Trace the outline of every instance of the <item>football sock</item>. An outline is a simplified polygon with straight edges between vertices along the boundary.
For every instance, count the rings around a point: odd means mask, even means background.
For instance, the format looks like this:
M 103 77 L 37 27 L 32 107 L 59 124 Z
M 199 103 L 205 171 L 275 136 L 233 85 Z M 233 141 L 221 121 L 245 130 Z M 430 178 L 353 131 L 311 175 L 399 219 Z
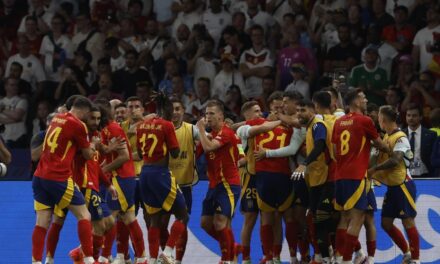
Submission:
M 243 248 L 243 257 L 242 255 L 243 260 L 250 260 L 250 246 L 242 246 Z
M 344 246 L 346 234 L 346 229 L 337 229 L 336 231 L 336 235 L 335 242 L 336 251 L 341 257 L 344 253 Z
M 101 255 L 106 258 L 107 258 L 112 255 L 111 254 L 113 243 L 115 239 L 116 235 L 117 229 L 116 225 L 113 225 L 113 227 L 107 231 L 105 235 L 104 236 L 104 241 Z
M 175 247 L 178 240 L 182 235 L 186 228 L 186 225 L 182 222 L 176 219 L 171 227 L 171 231 L 167 241 L 166 246 L 170 247 L 172 250 Z
M 165 247 L 169 238 L 170 232 L 169 234 L 168 227 L 169 226 L 161 226 L 160 231 L 160 246 L 163 251 Z
M 273 248 L 273 257 L 275 258 L 279 258 L 282 250 L 282 245 L 274 245 Z
M 36 225 L 35 225 L 32 236 L 32 261 L 42 261 L 42 257 L 44 248 L 44 244 L 47 231 L 47 229 L 43 227 Z
M 407 235 L 408 237 L 411 255 L 412 260 L 419 260 L 419 251 L 420 245 L 419 238 L 419 234 L 416 227 L 414 225 L 414 227 L 407 229 L 406 230 Z
M 352 260 L 354 247 L 358 239 L 358 237 L 347 233 L 345 237 L 345 241 L 343 259 L 345 261 L 350 261 Z
M 154 259 L 157 259 L 159 250 L 160 243 L 159 238 L 160 240 L 160 231 L 159 227 L 154 227 L 150 226 L 150 227 L 148 230 L 148 235 L 149 249 L 150 257 Z
M 176 261 L 182 261 L 186 248 L 186 246 L 188 238 L 188 231 L 186 227 L 185 229 L 181 236 L 178 240 L 176 244 Z
M 47 251 L 46 255 L 51 257 L 53 258 L 55 254 L 56 248 L 59 240 L 59 236 L 62 228 L 64 226 L 57 223 L 52 223 L 49 229 L 47 234 L 46 247 L 47 247 L 46 250 Z
M 286 223 L 286 227 L 285 236 L 288 243 L 290 255 L 292 257 L 296 256 L 297 249 L 298 243 L 298 226 L 293 220 L 292 222 L 288 222 Z
M 216 230 L 215 229 L 213 225 L 211 228 L 212 229 L 207 230 L 207 234 L 211 236 L 211 237 L 217 241 L 219 241 L 219 232 Z
M 262 241 L 263 247 L 265 252 L 266 260 L 267 261 L 271 261 L 273 258 L 273 243 L 274 239 L 273 226 L 271 225 L 261 225 L 261 232 L 263 240 Z M 287 230 L 286 232 L 286 237 L 287 235 Z
M 319 251 L 323 258 L 327 258 L 330 256 L 329 253 L 329 245 L 328 240 L 329 242 L 328 235 L 329 220 L 319 221 L 315 223 L 316 233 L 316 240 L 319 250 Z
M 128 254 L 130 232 L 124 222 L 120 220 L 119 219 L 116 223 L 117 233 L 116 232 L 117 249 L 117 253 L 126 255 L 127 252 Z
M 359 240 L 357 240 L 354 245 L 354 252 L 356 252 L 360 250 L 361 249 L 361 245 Z
M 219 237 L 220 246 L 222 254 L 222 260 L 225 261 L 230 261 L 232 256 L 231 251 L 230 253 L 233 243 L 233 241 L 231 241 L 229 233 L 228 228 L 223 228 L 222 230 L 218 231 Z
M 373 257 L 375 256 L 376 246 L 376 241 L 374 240 L 372 241 L 367 241 L 367 249 L 368 255 L 369 257 Z
M 408 245 L 401 231 L 394 225 L 393 225 L 391 229 L 387 230 L 385 230 L 387 233 L 401 250 L 403 254 L 409 251 Z
M 104 237 L 103 236 L 93 235 L 93 256 L 96 261 L 99 257 L 100 251 L 102 247 L 104 239 Z
M 83 219 L 78 221 L 78 232 L 79 240 L 81 244 L 81 248 L 86 258 L 87 257 L 91 257 L 93 256 L 92 227 L 90 220 Z
M 134 221 L 127 226 L 129 230 L 135 253 L 137 258 L 141 258 L 145 257 L 145 248 L 142 230 L 137 220 L 135 219 Z

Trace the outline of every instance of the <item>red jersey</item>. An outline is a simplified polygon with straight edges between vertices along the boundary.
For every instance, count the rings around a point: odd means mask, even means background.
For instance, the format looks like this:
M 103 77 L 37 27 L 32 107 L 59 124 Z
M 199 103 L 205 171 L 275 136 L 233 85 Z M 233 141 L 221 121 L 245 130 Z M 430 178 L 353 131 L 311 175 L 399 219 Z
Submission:
M 130 159 L 126 162 L 120 167 L 111 172 L 113 176 L 119 176 L 122 178 L 135 177 L 135 173 L 131 150 L 128 139 L 125 133 L 118 123 L 113 120 L 107 124 L 107 126 L 102 129 L 101 136 L 103 144 L 108 145 L 112 140 L 116 140 L 116 138 L 120 138 L 125 141 L 129 154 Z M 115 160 L 118 155 L 117 150 L 112 152 L 105 155 L 105 160 L 108 165 Z
M 255 143 L 255 150 L 260 149 L 278 149 L 286 146 L 290 144 L 290 140 L 294 129 L 282 126 L 278 126 L 272 130 L 258 135 L 254 137 Z M 265 158 L 255 162 L 255 172 L 269 172 L 280 173 L 285 174 L 290 176 L 291 172 L 289 164 L 289 157 L 279 157 L 277 158 Z
M 74 159 L 73 172 L 75 182 L 79 187 L 83 189 L 85 188 L 94 190 L 99 192 L 100 183 L 104 183 L 107 186 L 111 185 L 109 179 L 104 175 L 102 170 L 100 166 L 100 162 L 101 156 L 98 151 L 95 151 L 93 158 L 89 160 L 84 159 L 83 155 L 76 155 Z
M 220 183 L 224 181 L 231 185 L 240 185 L 240 180 L 237 163 L 239 158 L 239 153 L 237 145 L 238 143 L 238 139 L 235 134 L 234 131 L 225 125 L 218 132 L 214 131 L 211 132 L 212 138 L 219 142 L 222 145 L 217 150 L 206 153 L 207 163 L 207 171 L 209 182 L 209 188 L 213 188 Z
M 142 152 L 144 162 L 149 163 L 153 163 L 161 160 L 168 157 L 169 150 L 179 148 L 179 144 L 176 137 L 174 125 L 169 121 L 165 120 L 161 118 L 155 118 L 147 120 L 137 126 L 137 149 Z
M 72 167 L 74 157 L 78 150 L 88 148 L 90 144 L 89 142 L 86 125 L 76 117 L 70 113 L 63 113 L 55 116 L 52 120 L 49 126 L 43 143 L 43 147 L 41 157 L 35 172 L 35 176 L 50 180 L 59 181 L 64 181 L 73 176 Z
M 341 117 L 335 121 L 332 139 L 332 143 L 336 144 L 335 156 L 337 164 L 336 165 L 336 179 L 351 179 L 360 180 L 365 178 L 368 168 L 371 144 L 370 141 L 379 138 L 375 125 L 370 117 L 356 113 L 351 113 Z

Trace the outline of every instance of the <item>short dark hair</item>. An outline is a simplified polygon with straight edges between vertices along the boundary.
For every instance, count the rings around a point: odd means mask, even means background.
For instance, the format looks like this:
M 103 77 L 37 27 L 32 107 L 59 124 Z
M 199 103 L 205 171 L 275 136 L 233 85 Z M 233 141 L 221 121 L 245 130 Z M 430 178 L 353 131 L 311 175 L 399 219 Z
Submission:
M 79 95 L 73 95 L 71 96 L 66 100 L 65 105 L 66 109 L 69 111 L 72 107 L 77 97 L 79 97 Z
M 209 100 L 206 105 L 206 107 L 216 107 L 223 113 L 225 112 L 224 105 L 221 101 L 213 99 L 214 100 Z
M 90 112 L 98 112 L 99 111 L 100 113 L 100 110 L 98 106 L 94 104 L 93 103 L 90 109 Z
M 319 91 L 315 93 L 314 94 L 312 100 L 313 102 L 318 104 L 321 107 L 326 108 L 330 108 L 331 106 L 331 96 L 328 92 L 324 91 Z
M 264 33 L 264 29 L 261 25 L 257 24 L 253 25 L 249 30 L 249 32 L 251 32 L 255 30 L 258 30 Z
M 247 111 L 249 110 L 256 105 L 259 105 L 257 101 L 251 100 L 253 101 L 248 101 L 243 104 L 241 108 L 241 114 L 243 114 Z
M 73 108 L 86 109 L 86 108 L 90 109 L 92 106 L 92 102 L 87 98 L 81 95 L 75 95 L 77 96 L 74 101 L 72 107 Z
M 130 0 L 128 4 L 128 7 L 130 7 L 136 4 L 140 5 L 141 9 L 143 9 L 143 5 L 142 1 L 138 0 Z
M 131 96 L 127 98 L 125 102 L 127 105 L 128 103 L 129 102 L 138 101 L 142 102 L 142 99 L 140 97 L 136 96 Z
M 389 105 L 384 105 L 379 108 L 379 114 L 380 114 L 386 117 L 386 119 L 392 122 L 397 122 L 398 117 L 398 113 L 395 108 Z
M 308 99 L 304 99 L 306 98 L 299 100 L 298 102 L 298 106 L 303 107 L 315 108 L 314 107 L 314 106 L 313 102 Z
M 367 113 L 370 113 L 375 111 L 379 111 L 379 106 L 377 104 L 373 103 L 368 103 L 367 106 Z
M 208 83 L 209 88 L 211 85 L 211 80 L 209 78 L 205 77 L 201 77 L 197 79 L 197 82 L 202 81 L 206 82 L 207 83 Z
M 20 63 L 15 61 L 11 63 L 11 66 L 18 66 L 22 72 L 23 70 L 23 65 Z
M 410 103 L 407 108 L 407 112 L 411 110 L 417 110 L 420 116 L 423 116 L 423 111 L 422 107 L 418 104 L 414 103 Z
M 179 103 L 182 107 L 183 108 L 185 109 L 186 108 L 181 99 L 180 99 L 176 97 L 172 97 L 171 99 L 170 97 L 170 101 L 173 105 L 175 103 Z
M 120 107 L 127 108 L 127 105 L 124 103 L 119 103 L 121 104 L 117 104 L 114 109 L 116 110 L 118 108 L 122 108 Z
M 339 95 L 338 91 L 334 88 L 330 86 L 331 87 L 326 87 L 321 89 L 321 91 L 323 91 L 330 92 L 334 97 L 338 98 L 339 96 Z
M 125 58 L 129 55 L 132 55 L 137 58 L 139 54 L 136 50 L 132 49 L 131 49 L 127 51 L 126 51 L 124 56 Z
M 437 128 L 440 127 L 440 108 L 436 108 L 431 111 L 430 118 L 431 124 L 433 128 Z
M 296 91 L 286 91 L 283 93 L 283 97 L 286 97 L 290 99 L 291 100 L 299 101 L 303 99 L 304 98 L 303 95 Z
M 279 91 L 275 91 L 271 93 L 267 100 L 268 104 L 269 104 L 276 100 L 282 100 L 283 98 L 283 92 Z
M 344 100 L 347 106 L 349 106 L 357 99 L 359 95 L 362 91 L 360 88 L 354 88 L 356 89 L 352 89 L 347 92 L 344 97 Z

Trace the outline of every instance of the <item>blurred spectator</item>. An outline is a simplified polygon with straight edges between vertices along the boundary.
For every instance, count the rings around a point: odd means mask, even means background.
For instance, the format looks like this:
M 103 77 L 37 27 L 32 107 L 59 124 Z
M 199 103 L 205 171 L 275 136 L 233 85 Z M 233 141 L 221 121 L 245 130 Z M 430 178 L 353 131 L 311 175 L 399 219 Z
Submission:
M 18 83 L 18 95 L 21 97 L 25 98 L 29 98 L 32 93 L 32 88 L 30 83 L 22 78 L 23 68 L 22 64 L 21 64 L 17 62 L 12 62 L 10 66 L 9 71 L 7 77 L 15 78 L 15 79 L 19 80 Z M 2 80 L 0 83 L 0 96 L 3 96 L 2 97 L 6 94 L 4 84 L 5 84 Z
M 44 0 L 31 0 L 30 3 L 31 4 L 29 10 L 28 16 L 31 16 L 37 19 L 38 30 L 43 34 L 47 33 L 51 30 L 52 26 L 52 21 L 54 14 L 46 8 Z M 20 25 L 18 29 L 18 33 L 21 34 L 25 33 L 26 29 L 25 30 L 27 16 L 26 16 L 21 19 Z
M 354 87 L 359 87 L 363 89 L 367 97 L 368 101 L 377 105 L 383 105 L 385 102 L 384 98 L 386 89 L 389 84 L 386 71 L 378 65 L 379 55 L 378 51 L 378 47 L 370 44 L 365 50 L 364 59 L 364 64 L 359 65 L 354 67 L 351 72 L 349 79 L 349 86 Z
M 348 22 L 350 29 L 350 37 L 351 41 L 356 47 L 360 48 L 364 46 L 365 44 L 366 38 L 365 40 L 366 30 L 365 25 L 363 24 L 361 15 L 362 9 L 361 5 L 355 4 L 351 4 L 348 8 Z
M 64 104 L 69 97 L 73 95 L 79 94 L 85 96 L 87 95 L 87 86 L 85 82 L 84 77 L 78 67 L 74 66 L 70 66 L 65 68 L 64 66 L 61 79 L 55 91 L 54 98 L 58 103 Z
M 81 76 L 83 76 L 84 80 L 88 87 L 92 85 L 96 78 L 95 74 L 91 66 L 92 59 L 92 55 L 86 50 L 80 49 L 75 52 L 74 63 L 74 64 L 78 69 L 81 73 Z M 89 93 L 89 88 L 88 91 Z
M 211 92 L 212 97 L 216 98 L 226 103 L 226 94 L 229 89 L 233 84 L 240 88 L 240 91 L 244 90 L 244 82 L 243 77 L 239 71 L 234 66 L 236 63 L 234 55 L 230 53 L 230 50 L 228 46 L 226 50 L 221 56 L 220 62 L 222 67 L 220 72 L 215 77 Z
M 220 41 L 221 33 L 226 26 L 231 24 L 232 19 L 230 14 L 225 10 L 223 10 L 222 4 L 222 0 L 209 0 L 210 5 L 208 9 L 202 14 L 202 23 L 205 25 L 208 32 L 214 40 L 216 44 Z
M 17 30 L 20 24 L 21 19 L 26 13 L 26 6 L 23 6 L 22 2 L 15 0 L 2 0 L 0 4 L 0 19 L 1 17 L 0 24 L 3 26 L 5 30 L 4 34 L 5 38 L 11 41 L 16 37 Z M 1 46 L 1 41 L 0 44 Z
M 116 105 L 114 109 L 114 117 L 115 121 L 119 123 L 120 124 L 126 120 L 127 120 L 128 115 L 128 111 L 127 107 L 125 103 L 121 103 L 117 105 Z
M 130 97 L 135 95 L 136 91 L 136 83 L 144 81 L 151 82 L 150 73 L 146 69 L 142 67 L 138 67 L 137 63 L 138 53 L 134 50 L 130 50 L 125 53 L 125 68 L 117 71 L 113 75 L 114 85 L 115 91 L 121 94 L 126 98 Z
M 246 17 L 244 12 L 234 12 L 232 16 L 232 22 L 231 26 L 236 30 L 238 34 L 239 42 L 243 43 L 245 48 L 247 48 L 251 47 L 251 41 L 250 37 L 245 29 L 246 23 Z
M 31 16 L 27 16 L 25 22 L 25 33 L 23 34 L 19 34 L 15 40 L 11 49 L 11 54 L 13 54 L 17 53 L 19 48 L 18 47 L 20 39 L 20 36 L 24 36 L 27 37 L 29 53 L 38 57 L 41 55 L 39 53 L 40 49 L 42 40 L 42 36 L 39 31 L 37 25 L 37 20 L 35 17 Z
M 270 113 L 276 114 L 277 113 L 283 113 L 283 92 L 279 91 L 275 91 L 268 97 L 267 101 L 268 109 L 265 111 L 269 114 Z
M 183 0 L 182 3 L 182 11 L 178 13 L 178 14 L 172 25 L 171 34 L 172 37 L 175 38 L 177 37 L 177 31 L 178 27 L 182 24 L 186 25 L 189 29 L 192 29 L 194 25 L 202 23 L 201 16 L 199 12 L 198 7 L 196 4 L 196 0 Z
M 415 178 L 422 177 L 429 177 L 433 171 L 431 167 L 431 159 L 432 149 L 437 136 L 435 132 L 429 130 L 421 125 L 422 119 L 423 119 L 422 110 L 419 106 L 415 104 L 411 104 L 407 109 L 406 116 L 406 120 L 408 127 L 403 130 L 407 135 L 410 142 L 411 149 L 414 155 L 414 158 L 410 168 L 411 176 Z
M 404 96 L 400 88 L 395 86 L 391 86 L 391 87 L 387 89 L 386 94 L 385 100 L 387 105 L 390 105 L 396 109 L 399 114 L 399 116 L 397 122 L 400 125 L 404 123 L 405 123 L 405 119 L 401 104 L 404 98 Z
M 292 82 L 293 79 L 290 73 L 291 65 L 294 64 L 300 63 L 304 65 L 308 74 L 308 81 L 312 81 L 316 73 L 317 68 L 316 63 L 315 57 L 309 49 L 302 47 L 299 43 L 299 34 L 297 30 L 292 26 L 287 32 L 287 38 L 289 41 L 289 46 L 282 49 L 278 52 L 277 67 L 276 83 L 278 89 L 283 90 L 287 87 L 288 84 Z
M 330 49 L 328 53 L 324 62 L 324 72 L 331 73 L 336 72 L 340 72 L 345 73 L 351 71 L 352 68 L 360 62 L 360 52 L 359 48 L 354 45 L 351 40 L 350 35 L 350 28 L 348 24 L 343 24 L 338 26 L 338 36 L 340 43 Z
M 118 39 L 114 37 L 110 37 L 105 40 L 104 45 L 106 56 L 110 57 L 110 63 L 112 71 L 113 72 L 124 68 L 125 66 L 125 61 L 124 56 L 120 49 L 119 48 L 119 41 Z
M 143 15 L 144 5 L 145 2 L 146 9 L 151 9 L 148 11 L 146 11 L 146 14 L 150 14 L 152 5 L 152 1 L 151 1 L 129 0 L 128 3 L 127 13 L 128 15 L 133 21 L 135 25 L 135 30 L 138 34 L 142 34 L 145 33 L 148 17 L 145 15 Z
M 188 61 L 187 70 L 189 74 L 193 74 L 194 78 L 194 86 L 197 87 L 197 81 L 202 77 L 208 78 L 212 84 L 217 73 L 217 66 L 218 62 L 215 60 L 214 55 L 215 45 L 214 41 L 211 37 L 207 36 L 199 46 L 196 54 Z M 196 89 L 196 93 L 198 92 Z
M 262 110 L 263 111 L 267 111 L 267 110 L 269 107 L 266 101 L 272 93 L 276 90 L 275 83 L 275 79 L 273 74 L 271 74 L 264 76 L 262 79 L 262 95 L 258 98 L 256 98 L 256 101 L 258 101 Z
M 29 146 L 28 139 L 26 135 L 27 132 L 25 123 L 28 106 L 27 100 L 18 96 L 18 79 L 12 78 L 6 78 L 5 83 L 5 88 L 6 96 L 0 99 L 0 123 L 5 125 L 5 129 L 1 136 L 5 141 L 7 146 L 11 148 L 25 148 Z
M 73 58 L 73 48 L 72 43 L 68 36 L 64 34 L 63 30 L 65 25 L 64 18 L 56 14 L 53 18 L 51 23 L 52 27 L 52 31 L 43 38 L 40 50 L 41 59 L 46 73 L 46 77 L 48 81 L 52 83 L 56 83 L 60 81 L 61 66 Z M 52 88 L 57 85 L 52 84 L 50 88 Z
M 394 20 L 392 16 L 385 11 L 385 1 L 383 0 L 372 0 L 373 21 L 371 22 L 377 27 L 380 35 L 382 31 L 385 27 L 394 23 Z
M 157 21 L 162 24 L 166 26 L 168 26 L 172 24 L 175 18 L 175 17 L 172 11 L 172 4 L 176 2 L 173 0 L 153 0 L 153 11 L 156 16 Z
M 373 103 L 368 103 L 367 106 L 367 115 L 372 119 L 375 126 L 378 132 L 382 131 L 381 130 L 379 123 L 378 116 L 379 110 L 379 106 Z M 381 136 L 383 136 L 382 134 Z
M 409 53 L 411 49 L 413 38 L 414 40 L 415 31 L 414 27 L 408 23 L 408 16 L 409 18 L 408 8 L 404 6 L 398 6 L 394 8 L 395 19 L 395 23 L 387 26 L 383 29 L 382 34 L 382 39 L 392 46 L 401 53 Z
M 250 29 L 250 33 L 252 41 L 252 48 L 247 50 L 241 55 L 239 68 L 242 75 L 245 79 L 245 87 L 241 92 L 244 97 L 248 99 L 255 99 L 260 97 L 263 93 L 262 84 L 262 78 L 271 73 L 274 65 L 273 57 L 269 49 L 265 47 L 263 26 L 255 25 Z
M 232 117 L 233 120 L 237 119 L 240 115 L 241 107 L 245 100 L 243 98 L 240 89 L 237 85 L 231 85 L 226 92 L 225 105 L 229 110 L 232 114 L 233 118 Z
M 137 50 L 135 51 L 139 52 L 142 50 L 143 46 L 143 42 L 141 37 L 136 31 L 136 26 L 134 20 L 133 21 L 131 17 L 126 17 L 120 20 L 120 37 L 123 41 L 119 43 L 122 48 L 126 51 L 132 49 Z
M 38 58 L 31 54 L 29 47 L 29 42 L 26 36 L 19 36 L 18 38 L 17 45 L 18 53 L 12 56 L 8 60 L 5 75 L 9 77 L 11 66 L 14 62 L 19 63 L 22 67 L 22 72 L 20 78 L 30 83 L 32 87 L 32 91 L 36 93 L 36 94 L 40 94 L 43 88 L 43 83 L 46 79 L 45 75 L 44 70 Z
M 150 98 L 152 94 L 152 91 L 153 87 L 151 83 L 147 82 L 140 82 L 136 84 L 136 97 L 140 98 L 141 101 L 144 107 L 144 112 L 149 113 L 154 113 L 156 110 L 156 106 L 154 101 Z
M 72 39 L 73 49 L 74 51 L 85 50 L 89 52 L 92 56 L 91 66 L 96 70 L 98 61 L 103 55 L 104 39 L 105 39 L 104 35 L 95 28 L 92 25 L 91 19 L 89 14 L 83 12 L 76 15 L 76 26 L 75 33 Z
M 171 80 L 172 82 L 172 90 L 171 94 L 174 98 L 175 97 L 181 101 L 185 109 L 189 109 L 190 104 L 194 99 L 191 94 L 189 94 L 185 91 L 183 78 L 181 76 L 177 75 L 178 76 L 173 76 Z
M 179 66 L 177 58 L 172 56 L 172 57 L 167 58 L 165 61 L 165 66 L 166 72 L 164 78 L 158 85 L 159 90 L 167 94 L 171 94 L 173 89 L 172 84 L 172 78 L 177 76 L 181 76 L 184 83 L 184 92 L 189 94 L 192 90 L 192 81 L 190 77 L 181 73 L 180 69 L 179 71 Z
M 436 6 L 432 6 L 428 9 L 426 14 L 427 20 L 427 26 L 417 32 L 415 36 L 412 44 L 413 44 L 412 56 L 417 70 L 417 68 L 422 72 L 429 69 L 429 65 L 432 61 L 433 57 L 433 53 L 437 53 L 440 52 L 440 39 L 433 36 L 436 34 L 440 34 L 440 5 L 437 4 Z
M 67 1 L 63 1 L 60 5 L 57 12 L 55 13 L 63 17 L 65 22 L 65 33 L 70 37 L 72 37 L 74 33 L 75 29 L 74 7 L 72 3 Z
M 52 108 L 51 104 L 47 101 L 40 101 L 37 106 L 36 116 L 35 117 L 32 121 L 32 135 L 34 136 L 40 132 L 41 131 L 46 130 L 47 124 L 47 119 L 48 115 L 52 112 Z
M 291 67 L 291 72 L 293 79 L 292 83 L 291 83 L 286 87 L 285 91 L 295 91 L 301 94 L 305 99 L 309 99 L 310 101 L 310 91 L 309 84 L 308 82 L 304 80 L 307 73 L 305 70 L 304 65 L 300 64 L 292 64 Z
M 222 38 L 219 44 L 220 52 L 218 53 L 222 54 L 224 49 L 225 49 L 228 45 L 231 51 L 230 52 L 237 58 L 239 58 L 244 51 L 245 50 L 251 46 L 248 46 L 246 42 L 246 38 L 241 36 L 236 28 L 232 26 L 228 26 L 223 30 L 222 34 Z
M 433 75 L 430 72 L 426 71 L 419 75 L 418 80 L 413 81 L 406 92 L 406 95 L 402 105 L 403 110 L 407 110 L 409 106 L 413 103 L 417 104 L 422 110 L 422 120 L 421 122 L 425 125 L 429 125 L 429 118 L 431 110 L 440 106 L 440 93 L 434 89 L 435 80 Z
M 270 28 L 276 25 L 276 20 L 270 15 L 267 12 L 260 10 L 258 0 L 246 0 L 247 5 L 247 9 L 245 13 L 246 18 L 246 22 L 245 29 L 247 31 L 253 27 L 255 25 L 259 25 L 263 27 L 265 35 L 268 36 L 268 31 L 269 33 Z
M 91 16 L 93 21 L 103 20 L 108 19 L 112 17 L 116 17 L 117 7 L 116 3 L 112 0 L 91 0 L 90 3 Z
M 112 81 L 111 74 L 107 73 L 104 73 L 99 76 L 98 86 L 99 84 L 99 89 L 96 94 L 89 95 L 89 99 L 93 101 L 97 99 L 102 99 L 110 101 L 110 100 L 115 99 L 122 100 L 122 96 L 121 95 L 114 92 L 113 91 L 113 86 Z
M 396 20 L 396 12 L 395 12 L 397 7 L 405 7 L 405 8 L 410 14 L 417 5 L 419 1 L 413 0 L 386 0 L 386 12 L 390 15 L 394 17 Z
M 203 116 L 203 112 L 209 100 L 211 100 L 211 93 L 210 95 L 211 87 L 211 80 L 205 77 L 200 77 L 197 81 L 196 89 L 197 95 L 197 99 L 193 101 L 190 103 L 188 108 L 186 108 L 186 113 L 188 113 L 192 115 L 197 119 L 202 116 Z
M 276 21 L 279 25 L 283 24 L 284 16 L 285 15 L 289 13 L 291 13 L 295 14 L 301 10 L 301 6 L 300 5 L 302 4 L 300 0 L 293 0 L 289 1 L 285 0 L 267 0 L 266 3 L 266 12 L 268 12 Z
M 145 57 L 147 55 L 152 56 L 153 62 L 158 61 L 161 56 L 163 52 L 164 47 L 163 47 L 165 40 L 160 36 L 159 35 L 159 26 L 157 21 L 153 19 L 149 19 L 146 24 L 146 26 L 143 46 L 143 50 L 141 53 L 141 57 L 143 53 Z
M 410 55 L 402 55 L 399 59 L 398 61 L 397 70 L 393 79 L 395 79 L 391 82 L 405 91 L 407 90 L 409 86 L 417 77 L 417 75 L 413 68 L 413 61 Z
M 394 47 L 387 43 L 382 41 L 380 37 L 380 32 L 378 27 L 374 26 L 370 26 L 368 29 L 367 38 L 367 45 L 373 45 L 377 47 L 379 56 L 378 65 L 387 72 L 387 77 L 389 81 L 390 78 L 393 64 L 393 60 L 398 56 L 398 51 Z M 362 60 L 365 61 L 365 48 L 362 52 Z

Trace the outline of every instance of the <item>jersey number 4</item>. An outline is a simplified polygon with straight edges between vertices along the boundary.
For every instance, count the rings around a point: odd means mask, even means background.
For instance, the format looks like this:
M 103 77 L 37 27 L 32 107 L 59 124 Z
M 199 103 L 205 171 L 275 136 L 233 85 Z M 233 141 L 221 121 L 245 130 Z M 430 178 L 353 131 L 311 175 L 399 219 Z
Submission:
M 46 146 L 47 145 L 50 149 L 50 153 L 54 153 L 57 147 L 58 147 L 58 143 L 57 142 L 62 129 L 61 127 L 56 127 L 48 133 L 45 138 L 45 142 L 43 146 L 43 151 L 45 150 Z

